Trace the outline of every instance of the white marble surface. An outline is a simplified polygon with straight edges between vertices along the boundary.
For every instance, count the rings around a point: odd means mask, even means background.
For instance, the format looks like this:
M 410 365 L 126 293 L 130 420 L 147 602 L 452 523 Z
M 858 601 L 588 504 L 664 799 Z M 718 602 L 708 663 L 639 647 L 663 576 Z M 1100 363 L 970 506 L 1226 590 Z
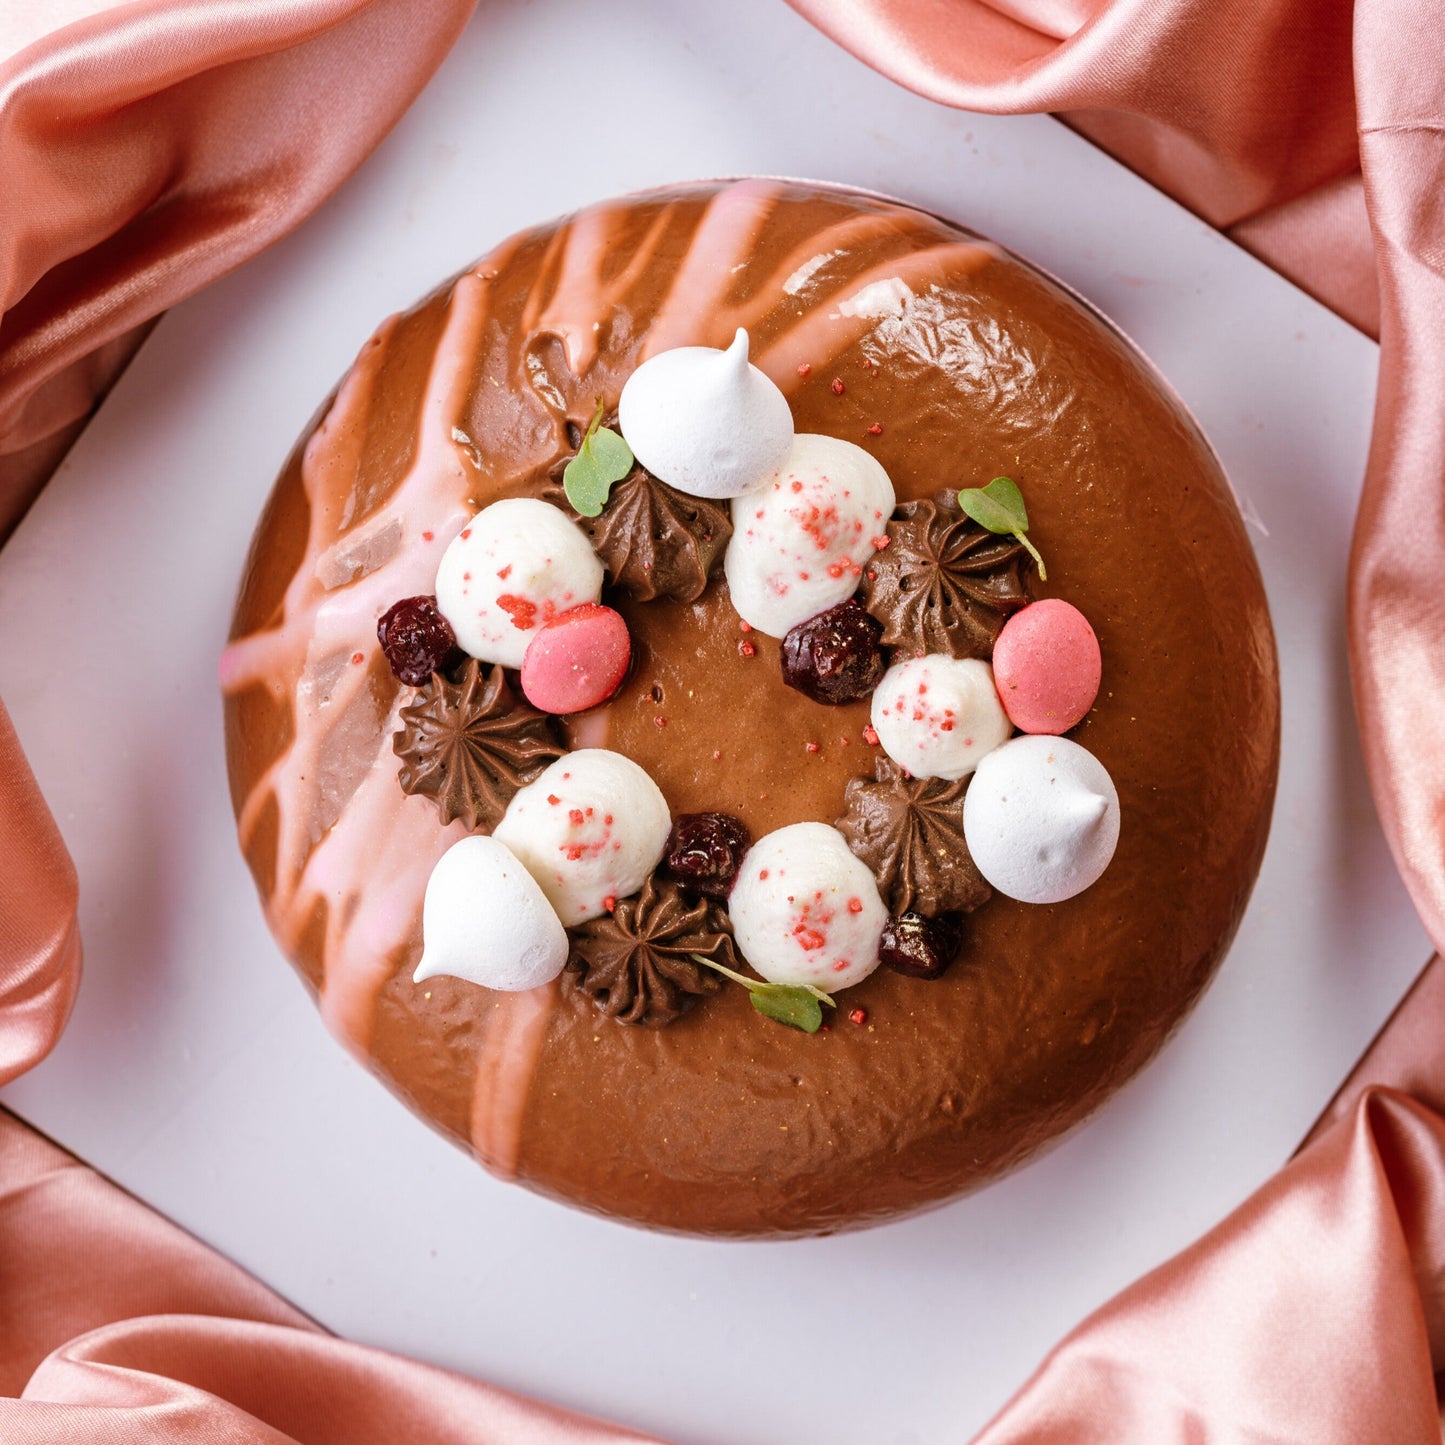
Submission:
M 776 0 L 484 3 L 436 82 L 355 181 L 296 236 L 166 318 L 0 560 L 0 687 L 81 870 L 87 972 L 74 1021 L 53 1058 L 4 1093 L 10 1106 L 338 1330 L 698 1445 L 931 1445 L 965 1441 L 1084 1312 L 1206 1228 L 1283 1161 L 1429 953 L 1379 840 L 1356 753 L 1343 652 L 1343 580 L 1350 514 L 1366 448 L 1376 357 L 1372 344 L 1051 120 L 958 115 L 907 95 L 833 48 Z M 605 194 L 682 177 L 752 172 L 809 175 L 883 189 L 957 216 L 1043 263 L 1109 312 L 1147 348 L 1200 416 L 1252 511 L 1284 660 L 1285 741 L 1279 805 L 1264 873 L 1237 945 L 1204 1002 L 1157 1062 L 1065 1146 L 1000 1186 L 927 1217 L 848 1238 L 782 1245 L 718 1245 L 653 1236 L 584 1216 L 493 1181 L 418 1124 L 331 1041 L 267 936 L 232 839 L 214 671 L 242 558 L 263 494 L 293 438 L 375 323 L 517 226 Z

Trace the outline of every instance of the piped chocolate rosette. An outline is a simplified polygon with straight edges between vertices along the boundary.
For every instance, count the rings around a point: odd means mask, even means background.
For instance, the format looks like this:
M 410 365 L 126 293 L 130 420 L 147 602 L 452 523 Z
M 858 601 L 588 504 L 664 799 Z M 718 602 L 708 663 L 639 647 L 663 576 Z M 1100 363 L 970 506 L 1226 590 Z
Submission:
M 1027 570 L 1044 572 L 1020 489 L 1010 477 L 899 506 L 887 470 L 862 447 L 834 436 L 795 432 L 787 398 L 748 358 L 749 335 L 740 327 L 728 349 L 682 346 L 651 356 L 623 384 L 613 429 L 601 397 L 556 485 L 542 498 L 499 499 L 472 516 L 442 554 L 433 593 L 400 600 L 378 621 L 378 638 L 399 682 L 419 689 L 395 738 L 401 788 L 434 798 L 444 824 L 460 819 L 469 831 L 438 860 L 426 886 L 418 982 L 444 975 L 507 993 L 546 986 L 568 969 L 605 1015 L 626 1024 L 669 1024 L 726 976 L 747 988 L 759 1013 L 813 1033 L 836 995 L 883 966 L 924 981 L 942 976 L 960 947 L 964 917 L 998 892 L 1026 904 L 1060 903 L 1093 885 L 1112 860 L 1119 834 L 1119 798 L 1105 766 L 1067 734 L 1095 705 L 1103 669 L 1097 636 L 1080 611 L 1059 597 L 1032 602 Z M 720 567 L 742 630 L 779 639 L 782 682 L 826 708 L 872 698 L 866 742 L 880 750 L 872 773 L 848 784 L 843 817 L 781 826 L 753 843 L 742 820 L 723 812 L 672 817 L 659 786 L 633 759 L 603 748 L 564 749 L 548 723 L 605 705 L 628 675 L 633 647 L 625 618 L 601 600 L 608 586 L 641 601 L 700 598 Z

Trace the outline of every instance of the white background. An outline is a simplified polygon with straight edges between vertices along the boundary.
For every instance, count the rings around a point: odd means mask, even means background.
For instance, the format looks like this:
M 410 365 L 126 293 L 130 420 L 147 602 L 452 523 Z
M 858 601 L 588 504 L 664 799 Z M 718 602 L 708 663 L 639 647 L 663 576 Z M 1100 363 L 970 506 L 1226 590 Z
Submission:
M 1429 953 L 1376 831 L 1353 740 L 1343 650 L 1343 582 L 1350 516 L 1365 453 L 1376 360 L 1372 344 L 1050 119 L 964 116 L 909 96 L 835 49 L 777 0 L 485 3 L 436 81 L 364 171 L 301 232 L 165 320 L 0 560 L 0 687 L 81 871 L 87 971 L 75 1019 L 53 1058 L 5 1092 L 7 1104 L 339 1331 L 696 1445 L 930 1445 L 967 1440 L 1081 1315 L 1201 1232 L 1283 1162 Z M 214 672 L 244 551 L 262 499 L 292 439 L 375 324 L 517 227 L 607 194 L 676 179 L 753 172 L 805 175 L 883 189 L 955 216 L 1039 261 L 1095 301 L 1143 344 L 1202 419 L 1253 515 L 1283 656 L 1286 735 L 1280 797 L 1266 868 L 1237 946 L 1204 1002 L 1158 1062 L 1053 1155 L 982 1195 L 916 1220 L 841 1239 L 772 1245 L 709 1244 L 650 1235 L 585 1216 L 495 1182 L 413 1120 L 331 1042 L 266 934 L 232 836 Z

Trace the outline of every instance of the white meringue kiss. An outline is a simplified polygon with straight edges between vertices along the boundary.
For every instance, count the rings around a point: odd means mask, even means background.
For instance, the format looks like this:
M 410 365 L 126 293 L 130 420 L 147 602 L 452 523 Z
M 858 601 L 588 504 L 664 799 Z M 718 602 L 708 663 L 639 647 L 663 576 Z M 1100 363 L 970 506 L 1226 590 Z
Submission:
M 886 754 L 915 777 L 962 778 L 975 769 L 982 758 L 1007 741 L 1013 728 L 999 699 L 989 664 L 982 661 L 931 654 L 891 666 L 873 693 L 870 721 Z
M 621 754 L 601 749 L 583 749 L 565 755 L 514 796 L 492 835 L 511 849 L 528 869 L 565 925 L 570 926 L 601 916 L 613 902 L 637 891 L 661 859 L 671 827 L 669 809 L 657 785 L 641 767 Z
M 1103 765 L 1083 747 L 1063 737 L 1030 734 L 1009 741 L 980 761 L 964 799 L 964 835 L 971 855 L 982 876 L 1003 895 L 1030 904 L 1055 904 L 1084 891 L 1102 875 L 1114 855 L 1120 828 L 1119 802 L 1115 786 Z
M 860 982 L 877 968 L 880 937 L 888 915 L 871 871 L 850 850 L 840 832 L 825 823 L 805 822 L 778 829 L 756 842 L 747 854 L 727 904 L 737 945 L 750 965 L 769 982 L 792 985 L 807 984 L 831 993 Z
M 437 607 L 452 627 L 463 650 L 478 660 L 520 668 L 528 645 L 539 628 L 558 613 L 599 599 L 605 571 L 585 534 L 556 507 L 534 499 L 516 498 L 495 502 L 478 513 L 443 553 L 436 580 Z
M 416 983 L 443 974 L 496 990 L 523 991 L 546 984 L 560 975 L 568 956 L 568 941 L 560 919 L 531 875 L 510 850 L 490 836 L 469 836 L 452 845 L 435 864 L 426 887 L 423 908 L 423 956 L 413 976 Z
M 733 500 L 734 533 L 725 555 L 725 572 L 735 609 L 748 624 L 767 635 L 780 638 L 796 625 L 852 596 L 895 507 L 894 487 L 882 465 L 863 448 L 835 437 L 798 434 L 785 461 L 758 492 Z
M 686 493 L 712 499 L 734 498 L 760 486 L 785 458 L 794 435 L 789 404 L 775 383 L 748 360 L 749 337 L 741 327 L 729 348 L 681 347 L 662 352 L 642 363 L 625 382 L 619 401 L 619 427 L 638 461 L 656 478 Z

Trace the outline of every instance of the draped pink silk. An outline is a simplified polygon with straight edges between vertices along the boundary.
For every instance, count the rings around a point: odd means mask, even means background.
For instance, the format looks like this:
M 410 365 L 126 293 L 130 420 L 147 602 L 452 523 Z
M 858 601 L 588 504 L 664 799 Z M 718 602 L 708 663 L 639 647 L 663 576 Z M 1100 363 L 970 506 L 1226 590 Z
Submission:
M 359 165 L 415 97 L 458 35 L 476 0 L 185 0 L 18 0 L 0 5 L 0 37 L 14 47 L 0 55 L 0 538 L 31 498 L 46 440 L 74 425 L 128 355 L 136 332 L 167 306 L 233 268 L 301 221 Z
M 1066 0 L 791 0 L 795 7 L 872 66 L 944 104 L 991 111 L 1053 110 L 1382 340 L 1379 410 L 1351 566 L 1350 641 L 1357 699 L 1374 792 L 1402 873 L 1437 945 L 1445 931 L 1445 287 L 1445 0 Z M 444 55 L 474 0 L 11 0 L 0 8 L 0 539 L 154 315 L 283 234 L 327 196 L 385 134 Z M 983 1435 L 977 1445 L 1158 1445 L 1250 1441 L 1311 1445 L 1437 1445 L 1445 1437 L 1435 1383 L 1445 1364 L 1445 970 L 1437 959 L 1293 1163 L 1217 1229 L 1077 1327 Z M 249 1277 L 12 1119 L 0 1113 L 0 1438 L 7 1442 L 440 1442 L 601 1445 L 643 1438 L 427 1366 L 331 1338 Z M 63 1029 L 79 979 L 75 873 L 0 707 L 0 1082 L 36 1063 Z
M 443 1445 L 645 1445 L 644 1437 L 525 1399 L 430 1366 L 335 1339 L 242 1271 L 0 1111 L 0 1439 L 7 1445 L 303 1445 L 392 1445 L 412 1441 Z

